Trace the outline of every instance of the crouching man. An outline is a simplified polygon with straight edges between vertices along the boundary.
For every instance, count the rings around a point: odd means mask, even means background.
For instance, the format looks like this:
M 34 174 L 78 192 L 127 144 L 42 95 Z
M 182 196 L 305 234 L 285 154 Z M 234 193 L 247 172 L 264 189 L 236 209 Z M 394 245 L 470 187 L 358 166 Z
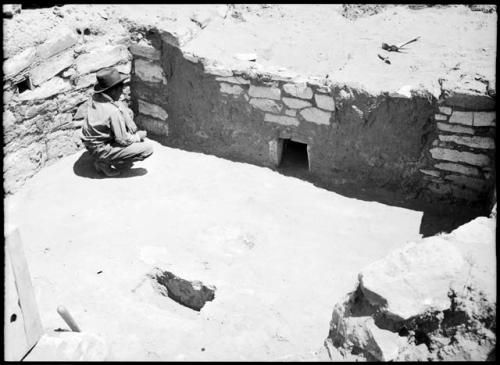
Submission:
M 130 168 L 135 161 L 141 161 L 150 156 L 153 152 L 151 144 L 144 141 L 146 137 L 146 131 L 138 131 L 137 127 L 133 120 L 133 112 L 122 103 L 118 101 L 123 92 L 123 83 L 129 76 L 121 74 L 114 68 L 101 69 L 96 75 L 97 83 L 94 88 L 94 94 L 89 102 L 81 133 L 82 142 L 90 153 L 94 160 L 94 166 L 97 171 L 109 177 L 118 176 L 121 170 Z

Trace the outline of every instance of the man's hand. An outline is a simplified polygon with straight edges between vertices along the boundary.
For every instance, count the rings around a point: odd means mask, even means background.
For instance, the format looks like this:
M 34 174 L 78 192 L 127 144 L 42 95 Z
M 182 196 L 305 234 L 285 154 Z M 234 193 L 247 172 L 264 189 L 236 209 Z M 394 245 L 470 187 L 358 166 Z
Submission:
M 136 133 L 140 138 L 141 143 L 143 141 L 144 141 L 147 135 L 147 133 L 148 132 L 141 130 Z

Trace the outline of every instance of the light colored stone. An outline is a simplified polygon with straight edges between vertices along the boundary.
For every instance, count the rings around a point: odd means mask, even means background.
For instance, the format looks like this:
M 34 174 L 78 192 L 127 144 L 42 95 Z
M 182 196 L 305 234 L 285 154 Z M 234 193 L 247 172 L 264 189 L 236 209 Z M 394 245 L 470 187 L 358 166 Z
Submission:
M 421 169 L 419 171 L 427 175 L 435 177 L 439 177 L 440 176 L 440 172 L 435 170 Z
M 7 110 L 4 109 L 3 114 L 3 126 L 6 127 L 15 124 L 16 120 L 14 115 L 11 111 Z
M 461 145 L 463 145 L 474 148 L 487 149 L 495 149 L 495 144 L 493 139 L 488 137 L 473 136 L 471 137 L 467 136 L 447 135 L 439 135 L 439 140 L 446 142 L 452 142 Z
M 496 126 L 496 113 L 494 112 L 474 112 L 474 116 L 473 125 L 475 127 L 485 127 Z
M 445 123 L 438 122 L 437 125 L 438 129 L 443 131 L 455 133 L 459 133 L 474 134 L 474 130 L 473 128 L 456 125 Z
M 278 113 L 282 110 L 282 106 L 277 103 L 273 100 L 257 98 L 251 98 L 249 103 L 253 106 L 261 110 L 269 112 Z
M 483 217 L 479 217 L 447 235 L 432 236 L 416 242 L 407 243 L 384 258 L 371 264 L 363 270 L 360 275 L 361 290 L 372 304 L 383 302 L 386 310 L 392 314 L 402 319 L 406 319 L 424 314 L 428 311 L 442 311 L 450 308 L 450 300 L 449 296 L 450 288 L 461 289 L 468 285 L 484 292 L 485 297 L 495 302 L 496 294 L 496 268 L 495 239 L 496 221 Z
M 451 107 L 443 106 L 439 106 L 439 109 L 440 113 L 444 114 L 449 116 L 450 115 L 452 114 L 452 110 L 453 111 Z
M 106 343 L 103 338 L 92 333 L 80 332 L 57 332 L 47 333 L 42 336 L 34 348 L 25 359 L 25 361 L 101 361 L 105 360 L 108 354 L 108 349 Z
M 38 47 L 37 53 L 41 58 L 46 59 L 54 55 L 59 53 L 68 48 L 76 44 L 78 40 L 77 35 L 72 30 L 68 28 L 64 28 L 58 32 L 58 35 L 48 40 Z
M 240 76 L 236 76 L 232 77 L 216 77 L 216 80 L 220 82 L 224 82 L 238 84 L 250 84 L 250 80 L 248 80 Z
M 155 119 L 148 116 L 139 115 L 136 119 L 136 122 L 139 128 L 146 130 L 149 133 L 160 136 L 169 136 L 169 127 L 167 121 Z
M 435 114 L 434 119 L 437 121 L 445 121 L 449 118 L 446 115 L 442 114 Z
M 471 126 L 473 125 L 473 112 L 468 112 L 454 111 L 451 116 L 449 120 L 449 123 L 466 125 Z
M 117 70 L 119 72 L 123 74 L 125 74 L 129 75 L 131 72 L 131 66 L 132 66 L 131 62 L 127 62 L 127 63 L 114 66 Z
M 4 16 L 11 17 L 21 12 L 21 4 L 2 4 L 2 9 Z
M 326 112 L 316 108 L 312 107 L 310 108 L 303 109 L 300 111 L 300 115 L 307 121 L 318 124 L 325 125 L 329 125 L 330 123 L 331 112 Z
M 226 83 L 220 83 L 220 92 L 227 94 L 238 95 L 240 95 L 243 91 L 243 89 L 239 86 Z
M 476 168 L 459 164 L 451 163 L 446 163 L 442 162 L 444 163 L 438 163 L 433 166 L 436 168 L 442 170 L 460 173 L 465 175 L 478 176 L 480 171 Z
M 132 55 L 137 56 L 143 57 L 148 59 L 157 61 L 160 60 L 160 55 L 161 57 L 160 51 L 153 47 L 144 41 L 142 39 L 139 43 L 130 45 L 129 50 Z
M 141 80 L 154 83 L 160 83 L 167 84 L 167 81 L 164 72 L 162 68 L 159 64 L 140 59 L 134 59 L 134 69 L 135 73 Z
M 284 97 L 283 96 L 282 100 L 287 106 L 293 109 L 301 109 L 307 107 L 311 107 L 312 105 L 310 102 L 294 98 Z
M 434 159 L 445 160 L 455 162 L 461 162 L 477 166 L 488 166 L 490 163 L 490 158 L 485 155 L 468 152 L 462 151 L 458 151 L 445 148 L 438 148 L 440 147 L 430 149 L 430 153 Z
M 334 111 L 335 109 L 335 103 L 333 99 L 334 98 L 328 95 L 316 94 L 315 95 L 315 99 L 317 107 L 330 111 Z
M 204 69 L 205 72 L 209 74 L 217 76 L 228 77 L 233 76 L 233 72 L 231 70 L 220 68 L 208 66 L 207 65 Z
M 279 88 L 258 86 L 251 85 L 248 93 L 251 97 L 264 98 L 278 100 L 280 100 L 281 96 L 281 91 Z
M 124 45 L 112 46 L 108 45 L 102 47 L 87 54 L 80 55 L 76 60 L 76 67 L 79 74 L 85 74 L 99 70 L 103 68 L 113 66 L 121 62 L 130 60 L 130 55 L 127 49 Z
M 311 99 L 313 96 L 312 88 L 308 87 L 306 83 L 298 83 L 296 84 L 288 83 L 283 85 L 283 89 L 286 93 L 298 98 L 305 99 Z
M 285 112 L 286 115 L 295 117 L 297 115 L 297 111 L 292 109 L 286 109 Z
M 168 116 L 167 112 L 161 107 L 157 105 L 146 102 L 140 99 L 138 99 L 138 107 L 139 113 L 144 114 L 142 115 L 147 115 L 160 120 L 165 120 L 169 117 Z
M 71 66 L 74 60 L 72 51 L 70 51 L 55 57 L 55 58 L 45 61 L 30 71 L 30 75 L 31 81 L 34 86 L 37 86 L 56 75 L 60 72 Z
M 90 99 L 86 94 L 79 92 L 75 92 L 75 93 L 68 95 L 60 95 L 58 98 L 58 104 L 59 102 L 58 108 L 60 112 L 63 112 L 72 109 L 82 103 Z
M 48 98 L 54 95 L 70 90 L 71 86 L 70 82 L 59 77 L 55 77 L 48 81 L 38 88 L 32 90 L 28 90 L 19 95 L 19 100 L 23 101 Z
M 31 47 L 26 49 L 20 53 L 6 60 L 3 65 L 4 78 L 7 79 L 11 78 L 17 75 L 31 65 L 36 59 L 36 49 L 33 47 Z
M 90 73 L 92 74 L 89 74 L 82 76 L 79 77 L 75 87 L 75 89 L 79 89 L 86 88 L 97 83 L 96 74 L 94 73 Z
M 471 189 L 478 191 L 482 191 L 485 189 L 486 185 L 485 181 L 480 179 L 459 175 L 450 174 L 445 177 L 446 180 L 450 180 L 459 185 L 462 185 Z
M 286 116 L 270 114 L 266 113 L 265 116 L 264 120 L 267 122 L 277 123 L 279 124 L 291 126 L 298 126 L 299 122 L 297 118 Z

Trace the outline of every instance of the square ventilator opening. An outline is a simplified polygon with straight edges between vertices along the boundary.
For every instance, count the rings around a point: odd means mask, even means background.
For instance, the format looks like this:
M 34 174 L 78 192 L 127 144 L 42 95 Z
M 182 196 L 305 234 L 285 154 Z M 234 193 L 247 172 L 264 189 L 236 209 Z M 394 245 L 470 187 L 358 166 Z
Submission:
M 294 141 L 290 139 L 283 139 L 282 142 L 283 143 L 281 161 L 279 167 L 287 169 L 302 170 L 309 170 L 309 164 L 308 151 L 307 144 Z

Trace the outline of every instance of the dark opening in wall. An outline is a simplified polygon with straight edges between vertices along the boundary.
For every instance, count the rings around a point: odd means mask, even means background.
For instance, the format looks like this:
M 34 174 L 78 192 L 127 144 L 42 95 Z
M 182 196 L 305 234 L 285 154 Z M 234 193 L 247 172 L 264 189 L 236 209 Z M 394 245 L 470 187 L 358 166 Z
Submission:
M 19 94 L 20 94 L 27 90 L 31 90 L 33 87 L 30 79 L 28 75 L 27 77 L 15 85 L 17 88 Z
M 302 143 L 288 139 L 283 139 L 283 148 L 282 153 L 281 162 L 279 166 L 281 168 L 299 170 L 309 170 L 309 162 L 308 155 L 307 144 Z

